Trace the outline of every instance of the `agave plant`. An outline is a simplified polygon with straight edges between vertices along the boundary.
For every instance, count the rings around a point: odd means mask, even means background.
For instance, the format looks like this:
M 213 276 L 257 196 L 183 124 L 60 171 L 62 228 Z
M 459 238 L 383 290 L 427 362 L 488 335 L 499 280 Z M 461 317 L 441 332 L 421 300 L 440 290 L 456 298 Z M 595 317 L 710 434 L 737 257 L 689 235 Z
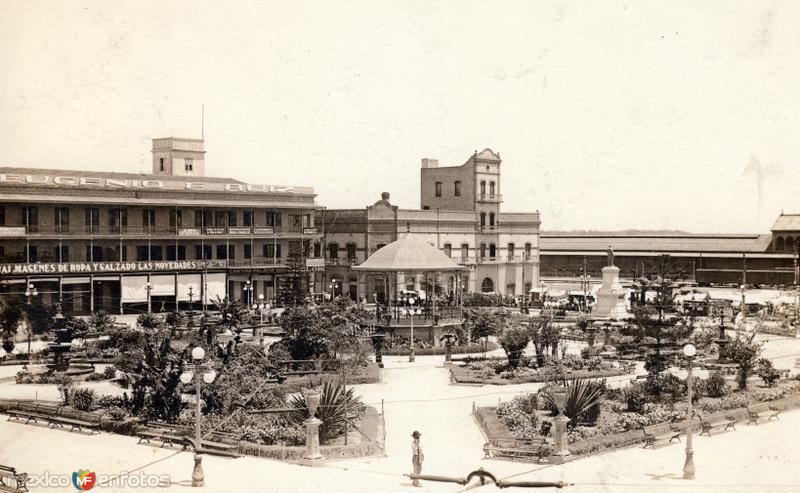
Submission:
M 564 415 L 570 419 L 568 427 L 574 427 L 581 423 L 594 423 L 599 416 L 600 406 L 604 398 L 607 389 L 605 380 L 594 381 L 583 379 L 576 379 L 566 384 L 566 398 L 563 411 Z M 542 396 L 545 406 L 556 415 L 559 411 L 553 387 L 549 387 L 543 391 Z
M 319 431 L 320 437 L 320 443 L 324 444 L 343 426 L 346 418 L 360 417 L 364 411 L 364 406 L 360 400 L 360 396 L 355 396 L 353 388 L 348 388 L 345 393 L 343 384 L 339 381 L 326 381 L 322 386 L 320 394 L 320 402 L 316 417 L 322 421 Z M 309 410 L 305 395 L 301 394 L 293 397 L 290 404 L 294 410 L 290 416 L 295 423 L 301 423 L 309 418 Z

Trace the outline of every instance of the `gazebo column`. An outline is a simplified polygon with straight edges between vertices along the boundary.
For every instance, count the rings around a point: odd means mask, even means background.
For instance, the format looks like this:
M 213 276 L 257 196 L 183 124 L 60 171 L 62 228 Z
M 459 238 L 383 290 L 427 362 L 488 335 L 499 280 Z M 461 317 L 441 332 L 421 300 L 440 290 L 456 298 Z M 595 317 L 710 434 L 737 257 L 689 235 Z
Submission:
M 478 268 L 474 267 L 469 269 L 469 273 L 468 290 L 470 292 L 476 292 L 480 290 L 477 287 L 477 269 Z
M 395 272 L 395 291 L 392 299 L 393 303 L 396 302 L 400 292 L 405 289 L 406 275 L 404 272 Z
M 418 273 L 413 273 L 414 278 L 414 282 L 413 287 L 414 285 L 414 291 L 419 291 L 421 288 L 421 278 L 422 274 Z
M 373 302 L 370 296 L 368 296 L 366 281 L 365 274 L 359 273 L 357 276 L 357 288 L 359 299 L 356 301 L 360 302 L 362 298 L 366 298 L 367 302 Z

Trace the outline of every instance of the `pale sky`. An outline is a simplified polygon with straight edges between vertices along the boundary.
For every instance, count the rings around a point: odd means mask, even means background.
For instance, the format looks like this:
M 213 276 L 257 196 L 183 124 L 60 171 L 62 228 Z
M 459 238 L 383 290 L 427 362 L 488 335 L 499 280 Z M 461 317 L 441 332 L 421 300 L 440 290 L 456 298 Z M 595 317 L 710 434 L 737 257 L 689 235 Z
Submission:
M 139 172 L 151 170 L 150 138 L 166 136 L 200 137 L 200 106 L 205 104 L 206 175 L 230 176 L 254 183 L 314 186 L 320 203 L 330 208 L 361 208 L 378 200 L 381 191 L 391 191 L 393 204 L 418 209 L 420 158 L 438 158 L 441 165 L 461 165 L 474 151 L 489 147 L 502 154 L 503 211 L 542 211 L 542 229 L 680 229 L 696 232 L 767 232 L 779 211 L 800 212 L 800 196 L 794 188 L 800 179 L 800 1 L 604 2 L 371 1 L 76 2 L 0 0 L 0 165 Z

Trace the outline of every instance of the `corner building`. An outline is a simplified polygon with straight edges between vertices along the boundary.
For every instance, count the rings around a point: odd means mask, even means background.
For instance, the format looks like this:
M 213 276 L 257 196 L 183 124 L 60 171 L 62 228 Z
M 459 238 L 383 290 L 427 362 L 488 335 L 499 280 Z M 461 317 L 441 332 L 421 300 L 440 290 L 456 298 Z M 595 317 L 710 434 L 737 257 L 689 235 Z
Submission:
M 286 258 L 292 250 L 303 254 L 310 281 L 320 289 L 324 265 L 321 255 L 322 232 L 315 223 L 317 207 L 313 188 L 247 184 L 233 179 L 205 177 L 204 141 L 171 137 L 153 140 L 153 174 L 93 172 L 0 167 L 0 295 L 23 295 L 28 284 L 36 286 L 38 303 L 51 304 L 61 299 L 65 313 L 83 314 L 102 309 L 112 313 L 135 313 L 166 310 L 196 308 L 224 296 L 250 303 L 274 298 L 286 268 Z

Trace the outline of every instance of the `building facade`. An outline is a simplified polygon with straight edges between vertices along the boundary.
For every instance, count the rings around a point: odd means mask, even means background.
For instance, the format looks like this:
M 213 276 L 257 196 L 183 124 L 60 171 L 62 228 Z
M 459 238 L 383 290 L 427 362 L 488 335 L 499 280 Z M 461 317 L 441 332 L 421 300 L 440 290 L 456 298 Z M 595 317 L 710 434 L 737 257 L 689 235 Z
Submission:
M 325 232 L 326 289 L 355 298 L 384 301 L 390 280 L 377 274 L 357 274 L 350 267 L 361 263 L 379 248 L 393 241 L 406 232 L 421 236 L 462 265 L 468 267 L 461 276 L 453 275 L 446 278 L 433 279 L 431 275 L 407 273 L 397 277 L 397 290 L 417 290 L 451 292 L 457 289 L 518 295 L 529 292 L 539 281 L 539 213 L 501 213 L 502 198 L 500 194 L 500 156 L 489 149 L 475 153 L 462 166 L 440 168 L 436 160 L 423 158 L 421 170 L 421 209 L 401 209 L 389 203 L 390 193 L 383 192 L 381 200 L 363 209 L 324 210 L 319 216 Z
M 797 285 L 797 253 L 800 246 L 800 215 L 781 214 L 771 229 L 771 234 L 670 234 L 613 232 L 605 233 L 542 233 L 541 238 L 541 275 L 552 280 L 567 279 L 578 280 L 585 273 L 599 282 L 602 267 L 606 265 L 606 252 L 609 246 L 613 247 L 615 264 L 619 267 L 621 279 L 629 281 L 639 278 L 659 275 L 662 269 L 667 268 L 671 276 L 704 284 L 751 284 L 784 286 Z
M 303 255 L 310 278 L 320 287 L 322 280 L 322 232 L 316 223 L 315 195 L 312 188 L 247 184 L 233 179 L 206 177 L 203 140 L 170 138 L 153 140 L 153 174 L 93 172 L 0 167 L 0 295 L 22 294 L 32 283 L 42 303 L 52 304 L 61 299 L 66 312 L 79 314 L 101 309 L 114 313 L 134 313 L 148 310 L 160 311 L 212 303 L 219 296 L 253 303 L 262 295 L 266 301 L 275 297 L 291 251 Z

